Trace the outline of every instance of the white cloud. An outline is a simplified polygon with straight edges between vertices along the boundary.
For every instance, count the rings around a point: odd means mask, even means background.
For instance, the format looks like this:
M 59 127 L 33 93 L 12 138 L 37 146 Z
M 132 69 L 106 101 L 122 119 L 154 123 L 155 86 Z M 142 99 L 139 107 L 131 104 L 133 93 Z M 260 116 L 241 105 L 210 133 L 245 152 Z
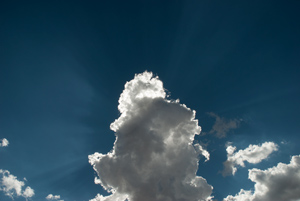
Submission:
M 228 195 L 223 201 L 299 201 L 300 199 L 300 155 L 297 156 L 293 156 L 289 164 L 280 163 L 276 166 L 265 170 L 256 169 L 256 168 L 249 170 L 249 179 L 255 183 L 254 188 L 254 192 L 242 190 L 235 196 Z
M 253 197 L 253 195 L 252 191 L 247 191 L 243 189 L 241 189 L 239 193 L 234 196 L 230 195 L 225 198 L 224 201 L 251 201 Z
M 207 200 L 211 199 L 212 188 L 203 177 L 195 175 L 198 168 L 199 154 L 204 155 L 208 161 L 210 154 L 198 144 L 193 146 L 193 142 L 195 134 L 199 134 L 201 129 L 195 119 L 195 112 L 176 101 L 167 100 L 163 84 L 157 77 L 153 77 L 152 73 L 144 72 L 144 73 L 136 75 L 134 79 L 126 83 L 125 88 L 120 97 L 118 108 L 122 115 L 111 124 L 111 129 L 115 132 L 116 140 L 112 151 L 106 154 L 95 153 L 89 156 L 89 161 L 93 166 L 99 177 L 94 183 L 99 183 L 108 191 L 112 193 L 109 197 L 98 194 L 92 201 L 122 201 L 126 200 L 135 201 L 152 201 Z
M 48 200 L 55 200 L 64 201 L 62 200 L 58 200 L 60 199 L 60 195 L 56 195 L 50 194 L 45 198 Z
M 224 171 L 223 169 L 222 174 L 224 176 L 230 175 L 234 175 L 237 170 L 236 166 L 240 166 L 245 167 L 244 161 L 245 162 L 246 161 L 249 163 L 256 164 L 267 158 L 273 151 L 277 151 L 278 149 L 276 144 L 272 142 L 266 142 L 261 145 L 249 145 L 246 149 L 235 152 L 237 147 L 229 145 L 226 149 L 227 153 L 227 160 L 223 163 L 224 167 Z
M 28 198 L 32 197 L 33 195 L 34 197 L 34 193 L 35 194 L 33 189 L 31 187 L 27 186 L 23 193 L 23 197 Z
M 195 148 L 197 153 L 199 154 L 197 155 L 202 155 L 206 158 L 205 162 L 209 160 L 210 159 L 210 155 L 208 151 L 203 148 L 200 144 L 194 144 L 194 148 Z
M 9 141 L 5 138 L 3 138 L 0 143 L 0 147 L 5 147 L 9 145 Z
M 25 185 L 24 181 L 19 181 L 16 176 L 12 175 L 8 170 L 4 170 L 0 169 L 0 174 L 2 174 L 2 177 L 0 181 L 0 190 L 4 192 L 5 194 L 6 195 L 12 198 L 15 196 L 21 196 L 25 198 L 29 198 L 33 196 L 34 196 L 34 191 L 32 188 L 28 187 L 27 186 L 25 190 L 23 190 L 23 188 Z
M 216 120 L 212 128 L 212 129 L 207 133 L 212 134 L 219 138 L 223 138 L 226 137 L 229 130 L 235 129 L 239 126 L 240 120 L 236 119 L 233 119 L 227 120 L 224 118 L 223 118 L 212 112 L 209 112 L 208 115 L 215 118 Z

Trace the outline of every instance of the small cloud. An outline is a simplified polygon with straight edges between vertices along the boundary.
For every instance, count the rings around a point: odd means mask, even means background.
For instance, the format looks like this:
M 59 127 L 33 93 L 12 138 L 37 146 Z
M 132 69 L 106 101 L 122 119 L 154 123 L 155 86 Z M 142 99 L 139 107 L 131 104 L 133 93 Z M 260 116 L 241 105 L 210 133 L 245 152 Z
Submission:
M 244 162 L 246 161 L 249 163 L 256 164 L 267 158 L 273 151 L 277 151 L 279 146 L 272 142 L 266 142 L 261 145 L 252 145 L 250 144 L 246 149 L 235 152 L 236 151 L 236 147 L 231 145 L 231 143 L 227 143 L 227 149 L 226 147 L 227 156 L 227 160 L 223 163 L 224 169 L 222 172 L 222 176 L 234 175 L 237 170 L 236 166 L 246 167 L 245 166 Z
M 123 201 L 128 200 L 132 201 L 153 200 L 159 201 L 172 200 L 211 200 L 212 186 L 207 183 L 206 179 L 196 175 L 198 167 L 199 155 L 203 155 L 208 160 L 210 155 L 200 144 L 194 143 L 194 136 L 199 134 L 201 130 L 195 117 L 195 112 L 177 101 L 168 100 L 162 82 L 150 72 L 145 72 L 135 76 L 133 80 L 125 84 L 125 88 L 120 96 L 118 108 L 122 115 L 111 124 L 111 129 L 115 131 L 116 139 L 112 151 L 106 154 L 96 153 L 89 156 L 89 161 L 99 176 L 95 181 L 103 186 L 112 195 L 104 196 L 99 194 L 91 201 Z
M 256 168 L 249 170 L 249 179 L 256 184 L 254 186 L 254 191 L 247 190 L 241 189 L 239 193 L 234 196 L 230 195 L 225 198 L 224 201 L 293 201 L 300 200 L 300 155 L 296 155 L 298 156 L 293 156 L 289 164 L 280 163 L 276 166 L 265 170 L 256 169 Z
M 34 190 L 30 187 L 28 185 L 24 191 L 23 188 L 25 185 L 24 181 L 19 181 L 16 176 L 12 175 L 8 170 L 4 170 L 0 169 L 0 174 L 2 174 L 2 177 L 0 181 L 0 191 L 3 191 L 5 194 L 13 199 L 15 196 L 17 197 L 21 196 L 27 199 L 28 198 L 32 198 L 30 197 L 34 196 Z
M 210 155 L 208 151 L 203 148 L 200 144 L 194 144 L 195 149 L 199 156 L 200 155 L 201 155 L 205 157 L 206 158 L 205 162 L 209 160 L 210 159 Z
M 34 197 L 34 193 L 35 194 L 33 189 L 31 187 L 27 186 L 23 193 L 23 197 L 28 198 L 32 197 L 33 195 Z
M 60 200 L 60 195 L 56 195 L 50 194 L 45 198 L 48 200 L 54 200 L 63 201 L 65 200 Z
M 0 141 L 0 147 L 5 147 L 9 145 L 9 141 L 5 138 L 4 137 L 1 141 L 0 139 L 1 143 Z
M 242 121 L 237 119 L 232 119 L 228 120 L 224 118 L 219 116 L 216 114 L 212 112 L 209 112 L 208 115 L 216 119 L 214 124 L 212 128 L 208 133 L 209 134 L 211 134 L 219 138 L 223 138 L 227 136 L 227 135 L 230 130 L 238 128 L 239 124 Z

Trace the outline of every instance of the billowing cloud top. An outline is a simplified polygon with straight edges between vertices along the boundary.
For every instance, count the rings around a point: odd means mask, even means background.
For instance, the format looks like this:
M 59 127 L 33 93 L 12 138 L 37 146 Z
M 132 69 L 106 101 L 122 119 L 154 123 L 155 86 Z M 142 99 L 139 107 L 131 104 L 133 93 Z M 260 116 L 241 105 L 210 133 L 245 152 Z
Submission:
M 226 149 L 227 153 L 227 160 L 223 163 L 224 167 L 224 171 L 223 169 L 222 174 L 224 176 L 230 175 L 230 174 L 234 175 L 237 170 L 236 166 L 238 165 L 243 167 L 245 166 L 244 161 L 246 161 L 249 163 L 256 164 L 267 158 L 273 151 L 277 151 L 278 147 L 275 143 L 271 142 L 266 142 L 260 145 L 252 145 L 250 144 L 246 149 L 235 152 L 236 148 L 237 147 L 229 145 Z
M 0 147 L 5 147 L 9 145 L 9 141 L 5 138 L 3 138 L 0 143 Z
M 204 155 L 208 161 L 209 153 L 198 144 L 193 144 L 195 134 L 199 134 L 201 129 L 195 119 L 195 112 L 176 101 L 167 100 L 165 91 L 162 82 L 150 72 L 145 72 L 135 76 L 133 80 L 125 84 L 125 88 L 119 99 L 119 110 L 122 115 L 111 124 L 111 129 L 116 132 L 116 140 L 112 151 L 107 154 L 96 153 L 89 156 L 89 161 L 93 166 L 99 177 L 95 182 L 100 184 L 107 190 L 112 193 L 110 196 L 97 195 L 94 201 L 122 201 L 126 200 L 135 201 L 190 201 L 207 200 L 212 192 L 212 186 L 209 185 L 203 177 L 195 175 L 198 168 L 199 154 Z
M 293 156 L 290 162 L 290 164 L 278 163 L 278 165 L 268 169 L 264 170 L 256 169 L 256 168 L 249 170 L 249 179 L 255 183 L 254 192 L 242 189 L 238 194 L 234 196 L 230 195 L 225 198 L 224 201 L 300 201 L 300 155 L 297 156 Z

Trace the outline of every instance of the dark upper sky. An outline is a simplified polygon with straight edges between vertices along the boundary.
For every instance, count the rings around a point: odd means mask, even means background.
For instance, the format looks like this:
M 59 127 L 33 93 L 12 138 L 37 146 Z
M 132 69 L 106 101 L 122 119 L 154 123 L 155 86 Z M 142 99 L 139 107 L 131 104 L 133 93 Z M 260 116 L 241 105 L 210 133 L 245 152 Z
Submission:
M 235 178 L 224 178 L 218 173 L 222 168 L 222 162 L 226 160 L 225 143 L 230 140 L 239 148 L 245 148 L 251 143 L 258 144 L 266 141 L 285 142 L 276 157 L 259 167 L 265 168 L 273 166 L 279 162 L 289 162 L 289 156 L 300 153 L 297 143 L 300 132 L 300 78 L 300 26 L 299 1 L 265 1 L 51 1 L 1 1 L 0 9 L 0 138 L 8 138 L 10 145 L 0 149 L 0 169 L 6 169 L 19 178 L 27 177 L 27 184 L 35 190 L 34 200 L 43 200 L 49 193 L 58 194 L 66 201 L 91 199 L 98 193 L 103 193 L 99 185 L 94 184 L 95 174 L 86 156 L 97 151 L 105 153 L 112 149 L 114 138 L 113 132 L 109 130 L 109 126 L 119 115 L 117 108 L 119 96 L 123 89 L 125 82 L 131 80 L 135 74 L 148 70 L 159 76 L 173 99 L 179 98 L 182 103 L 195 110 L 203 131 L 208 132 L 213 124 L 213 119 L 206 112 L 213 112 L 227 119 L 243 119 L 240 127 L 223 140 L 207 136 L 197 139 L 209 143 L 207 148 L 211 155 L 211 161 L 200 165 L 199 174 L 206 178 L 208 182 L 214 186 L 214 195 L 219 199 L 238 192 L 241 187 L 247 189 L 254 185 L 247 180 L 247 169 Z M 0 200 L 11 200 L 0 192 Z

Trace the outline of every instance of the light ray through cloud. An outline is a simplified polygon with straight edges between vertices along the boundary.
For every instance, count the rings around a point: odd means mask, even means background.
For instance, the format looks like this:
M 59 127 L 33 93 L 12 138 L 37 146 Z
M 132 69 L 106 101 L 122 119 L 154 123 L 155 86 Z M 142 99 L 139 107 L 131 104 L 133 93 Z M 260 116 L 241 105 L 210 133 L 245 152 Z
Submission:
M 224 1 L 133 1 L 42 1 L 35 3 L 24 1 L 2 1 L 0 8 L 1 29 L 0 36 L 0 156 L 0 201 L 7 201 L 104 201 L 220 201 L 224 200 L 245 201 L 300 201 L 298 175 L 298 167 L 300 132 L 300 70 L 299 66 L 300 38 L 299 13 L 300 1 L 237 1 L 229 3 Z

